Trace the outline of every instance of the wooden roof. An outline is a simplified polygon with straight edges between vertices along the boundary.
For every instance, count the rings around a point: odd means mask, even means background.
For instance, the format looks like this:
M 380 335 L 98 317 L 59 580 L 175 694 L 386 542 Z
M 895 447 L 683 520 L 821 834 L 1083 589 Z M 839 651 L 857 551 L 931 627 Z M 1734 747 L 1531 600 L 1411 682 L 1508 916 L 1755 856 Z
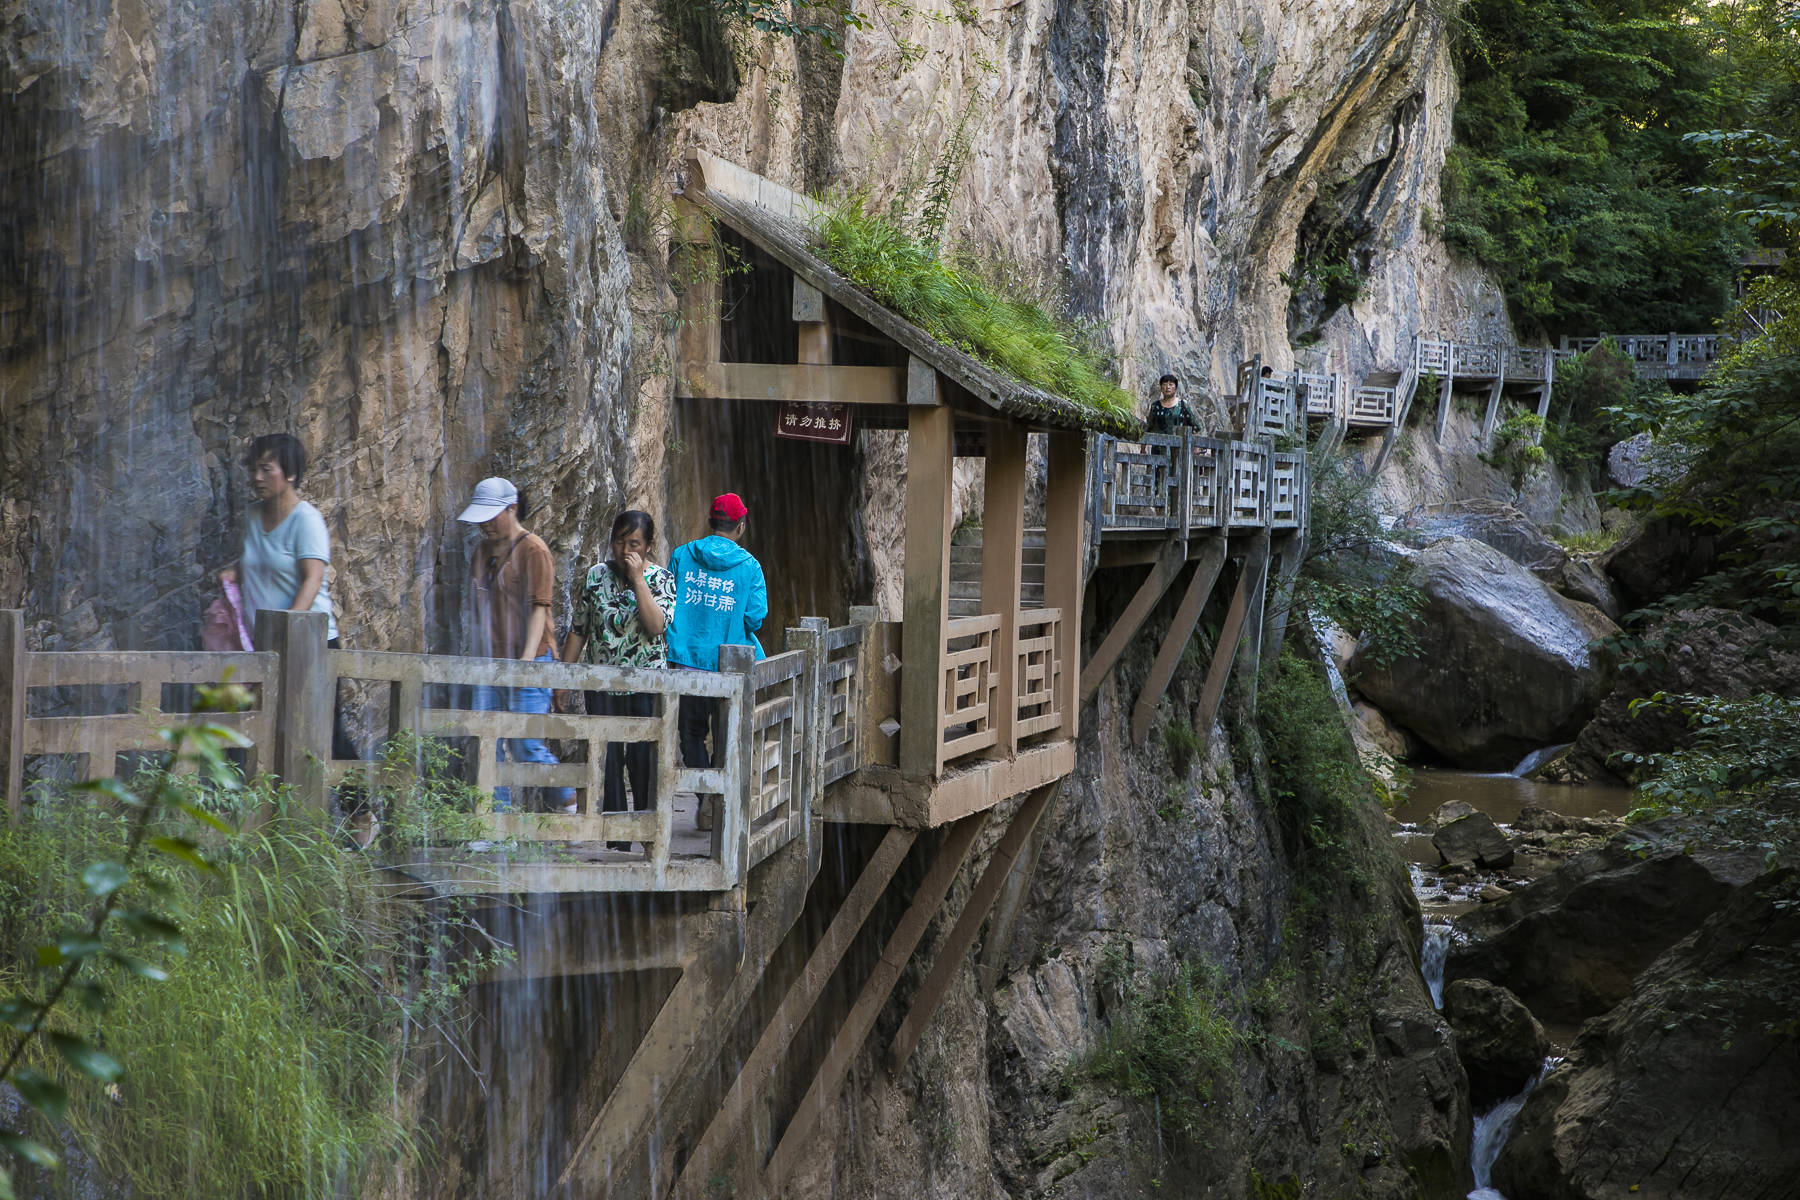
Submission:
M 698 150 L 690 161 L 689 179 L 681 194 L 793 271 L 795 275 L 929 365 L 980 403 L 999 415 L 1035 427 L 1088 430 L 1125 437 L 1136 437 L 1142 430 L 1139 420 L 1090 410 L 1066 398 L 1025 383 L 940 340 L 876 300 L 815 254 L 809 225 L 820 210 L 818 203 L 716 156 Z

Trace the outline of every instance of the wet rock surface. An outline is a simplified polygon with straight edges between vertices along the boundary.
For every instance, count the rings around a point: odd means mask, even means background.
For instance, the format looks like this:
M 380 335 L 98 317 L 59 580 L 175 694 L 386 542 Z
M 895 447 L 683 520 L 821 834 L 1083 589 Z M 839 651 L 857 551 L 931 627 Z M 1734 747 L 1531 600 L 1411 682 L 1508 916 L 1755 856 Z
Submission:
M 1452 948 L 1446 962 L 1446 981 L 1477 978 L 1502 984 L 1523 1000 L 1540 1020 L 1569 1026 L 1607 1011 L 1630 994 L 1633 979 L 1663 952 L 1761 871 L 1761 851 L 1686 853 L 1687 836 L 1677 823 L 1665 820 L 1622 833 L 1600 849 L 1582 853 L 1509 898 L 1458 917 L 1457 928 L 1467 941 Z
M 1409 580 L 1425 597 L 1417 632 L 1422 654 L 1385 662 L 1359 650 L 1350 665 L 1353 682 L 1368 699 L 1451 761 L 1474 769 L 1508 769 L 1532 749 L 1570 739 L 1589 718 L 1609 679 L 1604 662 L 1590 650 L 1590 643 L 1618 631 L 1601 611 L 1558 595 L 1527 569 L 1486 544 L 1464 538 L 1446 538 L 1414 555 Z
M 1567 1060 L 1534 1090 L 1495 1166 L 1494 1182 L 1507 1196 L 1589 1200 L 1676 1196 L 1704 1200 L 1772 1200 L 1792 1196 L 1800 1182 L 1800 1143 L 1792 1136 L 1800 1115 L 1800 1037 L 1793 1026 L 1800 997 L 1800 887 L 1792 870 L 1767 874 L 1741 888 L 1702 924 L 1644 971 L 1628 999 L 1584 1028 Z
M 1508 838 L 1485 813 L 1472 812 L 1442 824 L 1433 837 L 1433 842 L 1445 863 L 1470 863 L 1486 869 L 1502 869 L 1511 865 L 1516 854 Z
M 1444 994 L 1444 1012 L 1455 1032 L 1458 1057 L 1468 1075 L 1472 1108 L 1479 1112 L 1508 1097 L 1518 1094 L 1539 1071 L 1551 1046 L 1547 1033 L 1528 1008 L 1506 988 L 1481 979 L 1458 979 L 1447 985 Z

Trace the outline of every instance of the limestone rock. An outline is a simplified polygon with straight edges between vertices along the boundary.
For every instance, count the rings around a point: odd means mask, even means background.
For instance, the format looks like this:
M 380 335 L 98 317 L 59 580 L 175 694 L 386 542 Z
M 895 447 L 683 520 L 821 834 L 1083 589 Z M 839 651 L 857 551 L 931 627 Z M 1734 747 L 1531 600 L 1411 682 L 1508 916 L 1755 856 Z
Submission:
M 1495 884 L 1485 884 L 1478 893 L 1479 900 L 1484 903 L 1496 903 L 1509 898 L 1512 893 L 1507 889 Z
M 1686 448 L 1658 443 L 1649 432 L 1642 432 L 1615 444 L 1607 451 L 1606 468 L 1609 481 L 1620 487 L 1638 487 L 1652 484 L 1672 482 L 1685 473 L 1691 454 Z
M 1573 1024 L 1607 1011 L 1630 993 L 1633 978 L 1669 946 L 1692 931 L 1734 891 L 1756 877 L 1761 868 L 1760 852 L 1687 854 L 1679 825 L 1666 819 L 1624 833 L 1600 849 L 1580 854 L 1505 900 L 1466 913 L 1455 922 L 1466 938 L 1453 945 L 1446 960 L 1446 981 L 1477 977 L 1505 985 L 1547 1023 Z
M 1496 549 L 1546 582 L 1553 583 L 1559 579 L 1569 558 L 1568 553 L 1522 512 L 1510 504 L 1496 500 L 1472 499 L 1437 505 L 1411 518 L 1408 523 L 1427 541 L 1456 536 L 1479 541 Z
M 1599 558 L 1604 570 L 1617 587 L 1623 602 L 1634 609 L 1687 586 L 1710 569 L 1716 552 L 1715 537 L 1671 518 L 1655 518 L 1638 524 Z
M 1438 806 L 1431 815 L 1431 822 L 1434 828 L 1440 828 L 1477 812 L 1472 803 L 1462 800 L 1452 800 Z
M 1403 760 L 1415 756 L 1418 751 L 1418 742 L 1407 731 L 1391 722 L 1378 708 L 1365 702 L 1359 701 L 1352 704 L 1352 714 L 1376 747 L 1390 757 Z
M 1725 609 L 1695 609 L 1668 617 L 1647 629 L 1643 636 L 1645 671 L 1621 674 L 1560 764 L 1573 777 L 1604 779 L 1627 772 L 1616 756 L 1625 751 L 1648 752 L 1686 745 L 1691 735 L 1685 714 L 1661 709 L 1632 711 L 1631 702 L 1659 691 L 1741 698 L 1760 691 L 1800 696 L 1800 654 L 1786 648 L 1781 631 L 1762 621 Z
M 1473 812 L 1443 824 L 1433 836 L 1433 843 L 1445 863 L 1474 863 L 1482 868 L 1497 869 L 1512 865 L 1514 850 L 1508 839 L 1487 815 L 1479 812 Z
M 1352 664 L 1354 685 L 1377 706 L 1456 764 L 1481 769 L 1509 769 L 1529 750 L 1570 739 L 1593 711 L 1608 680 L 1603 661 L 1590 651 L 1590 643 L 1618 630 L 1599 610 L 1561 597 L 1524 568 L 1487 544 L 1463 538 L 1446 538 L 1417 553 L 1408 580 L 1424 594 L 1424 609 L 1415 629 L 1423 651 L 1418 656 L 1382 663 L 1360 650 Z
M 1764 876 L 1743 889 L 1643 972 L 1628 1000 L 1583 1030 L 1568 1060 L 1532 1091 L 1493 1170 L 1494 1185 L 1508 1196 L 1553 1196 L 1570 1200 L 1624 1200 L 1629 1196 L 1702 1198 L 1712 1200 L 1793 1195 L 1800 1164 L 1800 1043 L 1793 1035 L 1795 969 L 1800 941 L 1800 889 L 1791 870 Z
M 1469 1077 L 1471 1105 L 1477 1113 L 1501 1100 L 1518 1094 L 1540 1069 L 1551 1045 L 1543 1027 L 1524 1004 L 1506 988 L 1480 979 L 1459 979 L 1446 986 L 1444 994 L 1444 1012 L 1456 1034 L 1458 1055 Z
M 1571 555 L 1564 564 L 1558 577 L 1551 582 L 1561 593 L 1575 600 L 1592 605 L 1616 622 L 1624 612 L 1616 590 L 1594 555 Z

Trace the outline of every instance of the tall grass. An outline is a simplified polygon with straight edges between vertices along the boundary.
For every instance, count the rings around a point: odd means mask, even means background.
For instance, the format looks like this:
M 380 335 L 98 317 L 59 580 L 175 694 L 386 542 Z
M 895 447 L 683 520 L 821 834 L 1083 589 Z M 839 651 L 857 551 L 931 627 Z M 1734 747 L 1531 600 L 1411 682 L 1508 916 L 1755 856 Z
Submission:
M 925 241 L 913 235 L 899 218 L 873 210 L 862 196 L 850 196 L 826 205 L 815 229 L 821 256 L 836 270 L 923 330 L 1032 386 L 1061 396 L 1091 412 L 1129 421 L 1137 419 L 1133 399 L 1114 382 L 1101 355 L 1081 344 L 1073 329 L 1030 300 L 1005 295 L 978 276 L 972 265 L 947 260 Z
M 249 800 L 275 804 L 271 819 L 208 850 L 218 870 L 202 877 L 159 866 L 130 888 L 158 893 L 157 904 L 183 928 L 185 955 L 159 955 L 169 979 L 155 984 L 120 974 L 104 1011 L 71 1011 L 66 1018 L 126 1066 L 126 1077 L 113 1088 L 71 1086 L 68 1133 L 94 1162 L 92 1174 L 135 1200 L 169 1197 L 354 1196 L 371 1169 L 419 1152 L 399 1096 L 410 1083 L 409 1045 L 449 1015 L 476 965 L 449 963 L 450 926 L 397 896 L 377 864 L 350 849 L 322 815 L 260 787 Z M 29 984 L 24 955 L 79 919 L 85 905 L 80 873 L 86 863 L 116 857 L 127 831 L 124 815 L 79 793 L 41 798 L 21 819 L 0 826 L 0 992 Z M 66 1176 L 43 1180 L 45 1190 L 73 1187 Z

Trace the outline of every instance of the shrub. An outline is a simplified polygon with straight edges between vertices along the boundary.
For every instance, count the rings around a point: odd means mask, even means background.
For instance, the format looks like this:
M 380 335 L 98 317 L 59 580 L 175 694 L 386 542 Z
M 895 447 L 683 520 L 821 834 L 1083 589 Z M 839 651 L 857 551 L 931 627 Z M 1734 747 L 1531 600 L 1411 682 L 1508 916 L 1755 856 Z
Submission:
M 1138 1100 L 1154 1104 L 1163 1127 L 1189 1137 L 1198 1131 L 1202 1114 L 1220 1084 L 1230 1076 L 1242 1037 L 1230 1017 L 1228 1004 L 1217 975 L 1180 962 L 1167 980 L 1149 983 L 1132 973 L 1128 964 L 1115 961 L 1111 964 L 1118 995 L 1116 1007 L 1107 1027 L 1085 1068 L 1087 1074 Z

